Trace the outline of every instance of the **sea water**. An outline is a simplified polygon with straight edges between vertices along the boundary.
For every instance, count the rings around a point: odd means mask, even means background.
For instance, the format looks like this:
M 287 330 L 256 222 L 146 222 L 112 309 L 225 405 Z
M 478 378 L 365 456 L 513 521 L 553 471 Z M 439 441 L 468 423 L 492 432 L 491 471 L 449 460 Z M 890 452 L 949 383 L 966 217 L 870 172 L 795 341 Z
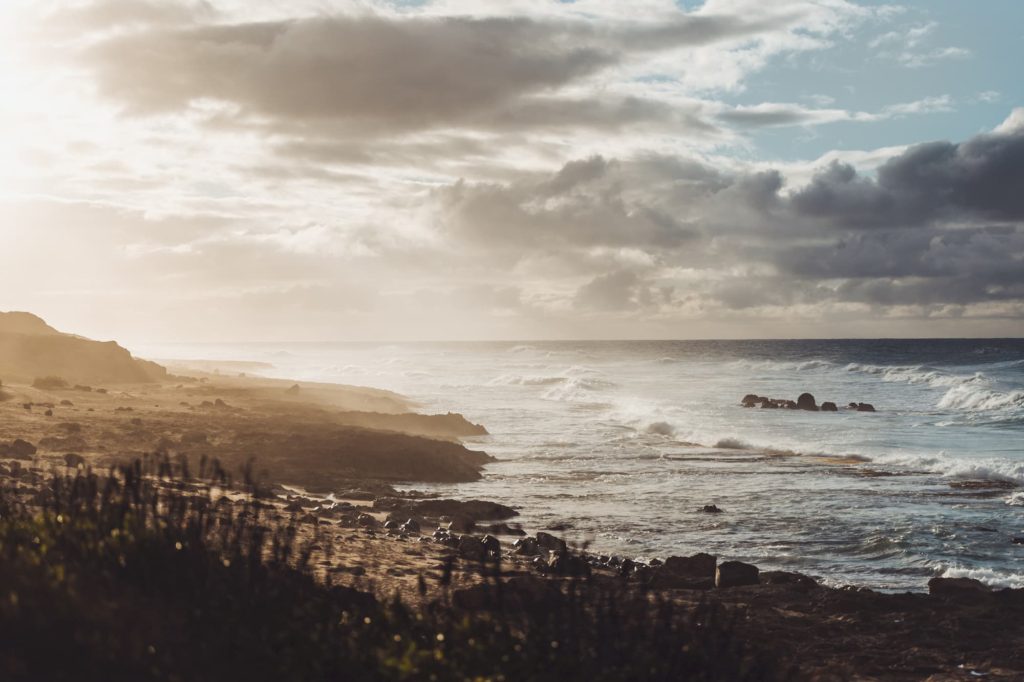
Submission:
M 1024 340 L 795 340 L 791 341 L 690 341 L 372 344 L 261 344 L 142 346 L 133 349 L 145 357 L 244 360 L 266 363 L 258 373 L 274 377 L 355 384 L 393 390 L 411 399 L 422 412 L 458 412 L 486 426 L 491 435 L 466 442 L 497 457 L 477 483 L 414 487 L 449 496 L 484 498 L 516 506 L 530 531 L 564 523 L 567 537 L 596 551 L 646 559 L 702 551 L 772 569 L 804 571 L 832 585 L 851 584 L 887 590 L 923 590 L 930 576 L 973 577 L 996 586 L 1024 587 L 1024 546 L 1011 541 L 1024 535 Z M 741 408 L 745 393 L 793 400 L 804 391 L 841 406 L 839 413 Z M 873 403 L 875 414 L 842 409 L 850 401 Z M 701 513 L 705 504 L 716 504 L 724 514 Z

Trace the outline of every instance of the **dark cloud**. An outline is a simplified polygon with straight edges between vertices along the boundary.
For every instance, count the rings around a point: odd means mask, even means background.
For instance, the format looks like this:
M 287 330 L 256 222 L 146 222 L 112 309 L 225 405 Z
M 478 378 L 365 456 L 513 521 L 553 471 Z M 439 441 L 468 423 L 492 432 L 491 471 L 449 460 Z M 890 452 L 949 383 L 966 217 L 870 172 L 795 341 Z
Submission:
M 811 183 L 792 197 L 792 204 L 797 214 L 838 226 L 856 228 L 918 226 L 937 220 L 1024 221 L 1024 130 L 1005 133 L 982 134 L 962 143 L 936 142 L 914 146 L 879 167 L 876 179 L 861 176 L 849 165 L 835 163 L 815 176 Z

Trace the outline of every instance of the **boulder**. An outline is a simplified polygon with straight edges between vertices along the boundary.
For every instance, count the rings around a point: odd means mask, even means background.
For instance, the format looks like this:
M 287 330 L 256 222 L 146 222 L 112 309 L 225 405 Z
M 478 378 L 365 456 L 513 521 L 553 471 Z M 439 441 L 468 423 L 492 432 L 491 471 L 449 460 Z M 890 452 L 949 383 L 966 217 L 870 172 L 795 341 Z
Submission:
M 460 556 L 469 560 L 480 561 L 484 559 L 486 555 L 486 548 L 478 538 L 470 535 L 463 535 L 458 538 L 457 550 Z
M 0 444 L 0 456 L 5 456 L 21 460 L 30 460 L 37 451 L 37 447 L 22 439 L 18 438 L 9 444 Z
M 588 577 L 591 573 L 591 568 L 589 564 L 583 557 L 566 552 L 558 552 L 551 561 L 548 567 L 549 571 L 557 575 L 575 577 Z
M 85 465 L 85 458 L 78 454 L 74 453 L 66 453 L 63 458 L 66 466 L 70 468 L 77 468 Z
M 819 411 L 814 396 L 809 393 L 802 393 L 798 398 L 796 402 L 798 409 L 810 411 Z
M 493 557 L 501 556 L 501 545 L 498 539 L 491 535 L 485 535 L 480 541 L 486 554 Z
M 741 404 L 745 407 L 751 407 L 762 399 L 760 397 L 754 394 L 746 394 L 741 401 Z
M 548 533 L 541 531 L 536 534 L 536 539 L 539 546 L 545 549 L 556 551 L 567 551 L 567 545 L 565 541 Z
M 717 557 L 706 553 L 699 553 L 688 557 L 671 556 L 666 559 L 661 567 L 662 572 L 670 573 L 681 576 L 713 579 L 715 575 Z
M 991 593 L 991 588 L 976 579 L 968 578 L 939 578 L 933 578 L 928 582 L 929 594 L 934 597 L 955 599 L 960 598 L 970 599 Z
M 516 554 L 526 556 L 535 556 L 539 554 L 541 549 L 536 539 L 531 537 L 522 537 L 513 544 L 513 552 Z
M 448 530 L 454 533 L 465 533 L 472 532 L 475 528 L 475 522 L 471 518 L 459 516 L 450 521 L 447 527 Z
M 701 510 L 703 513 L 716 514 L 723 513 L 722 509 L 713 504 L 704 505 Z
M 400 527 L 404 532 L 413 533 L 419 533 L 421 529 L 420 525 L 414 518 L 410 518 Z
M 820 409 L 821 411 L 830 412 L 837 412 L 839 407 L 833 402 L 826 401 L 821 404 Z
M 817 587 L 818 583 L 815 579 L 801 573 L 785 571 L 766 571 L 760 573 L 760 584 L 767 585 L 798 585 L 804 587 Z
M 717 567 L 715 578 L 715 586 L 719 588 L 725 588 L 749 585 L 755 585 L 759 584 L 759 569 L 754 565 L 736 561 L 728 561 L 721 564 Z
M 856 410 L 859 412 L 875 412 L 876 410 L 872 404 L 864 403 L 858 403 Z

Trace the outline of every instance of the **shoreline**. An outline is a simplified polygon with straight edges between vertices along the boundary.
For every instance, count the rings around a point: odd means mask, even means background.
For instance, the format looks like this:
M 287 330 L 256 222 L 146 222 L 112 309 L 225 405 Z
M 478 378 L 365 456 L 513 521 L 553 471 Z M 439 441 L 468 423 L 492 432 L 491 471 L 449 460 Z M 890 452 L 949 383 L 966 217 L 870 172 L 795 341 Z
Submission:
M 367 475 L 374 469 L 352 470 L 328 484 L 323 476 L 330 462 L 305 451 L 323 441 L 310 436 L 322 427 L 332 443 L 339 433 L 361 433 L 369 443 L 416 444 L 415 458 L 440 446 L 439 458 L 468 481 L 489 461 L 456 444 L 461 433 L 480 427 L 451 414 L 409 420 L 408 402 L 400 403 L 387 392 L 336 385 L 199 373 L 190 382 L 178 375 L 161 384 L 111 386 L 105 391 L 43 391 L 19 384 L 4 387 L 12 397 L 0 404 L 0 442 L 11 442 L 16 433 L 29 443 L 44 445 L 27 460 L 4 459 L 0 478 L 25 492 L 42 483 L 50 472 L 81 473 L 80 466 L 104 467 L 148 451 L 123 449 L 124 444 L 162 441 L 169 456 L 226 451 L 228 466 L 245 464 L 227 431 L 260 427 L 263 446 L 288 447 L 313 477 L 313 485 L 290 469 L 269 470 L 257 497 L 274 523 L 297 527 L 310 542 L 344 549 L 312 556 L 315 574 L 381 594 L 398 593 L 412 602 L 425 599 L 419 581 L 438 582 L 450 565 L 454 601 L 467 612 L 489 608 L 478 587 L 483 580 L 480 562 L 497 551 L 505 567 L 501 580 L 516 586 L 526 579 L 561 582 L 583 579 L 620 584 L 631 590 L 652 591 L 691 608 L 708 600 L 724 605 L 739 617 L 739 633 L 752 642 L 778 650 L 810 676 L 858 674 L 893 679 L 925 679 L 919 673 L 965 675 L 974 670 L 998 679 L 1024 676 L 1024 643 L 1024 590 L 993 590 L 971 580 L 939 580 L 929 593 L 883 593 L 864 588 L 822 586 L 809 576 L 783 571 L 761 571 L 706 555 L 662 558 L 643 565 L 632 558 L 599 555 L 568 546 L 555 531 L 530 534 L 516 524 L 516 509 L 483 502 L 470 514 L 467 501 L 396 490 L 395 485 L 417 485 L 416 466 L 390 478 Z M 397 410 L 379 418 L 412 430 L 446 432 L 446 441 L 354 425 L 369 412 L 348 410 L 358 398 Z M 732 570 L 731 586 L 716 587 L 716 571 Z M 272 415 L 281 420 L 270 432 L 265 427 Z M 193 428 L 197 423 L 207 425 L 202 439 Z M 306 433 L 298 442 L 282 433 Z M 399 458 L 391 462 L 397 467 L 410 466 Z M 973 628 L 985 632 L 984 639 L 970 633 Z M 73 454 L 65 446 L 84 445 Z M 950 649 L 951 637 L 961 647 Z

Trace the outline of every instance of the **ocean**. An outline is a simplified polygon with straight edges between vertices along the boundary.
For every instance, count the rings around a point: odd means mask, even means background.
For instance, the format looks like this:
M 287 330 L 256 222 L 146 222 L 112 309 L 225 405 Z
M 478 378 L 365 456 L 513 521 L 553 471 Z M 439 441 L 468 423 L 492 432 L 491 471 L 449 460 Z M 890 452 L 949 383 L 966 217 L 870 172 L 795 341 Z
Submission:
M 973 577 L 995 586 L 1024 587 L 1024 546 L 1011 540 L 1024 535 L 1024 339 L 692 341 L 267 344 L 187 344 L 132 347 L 142 357 L 258 361 L 265 376 L 354 384 L 392 390 L 411 398 L 422 412 L 458 412 L 486 426 L 491 435 L 466 442 L 497 457 L 479 483 L 412 487 L 451 496 L 482 498 L 514 505 L 529 531 L 565 523 L 565 536 L 595 551 L 645 559 L 704 551 L 771 569 L 803 571 L 831 585 L 855 585 L 890 591 L 923 591 L 931 576 Z M 744 394 L 793 399 L 805 391 L 822 401 L 872 403 L 878 412 L 810 412 L 740 407 Z M 718 505 L 724 514 L 701 513 L 706 504 Z

